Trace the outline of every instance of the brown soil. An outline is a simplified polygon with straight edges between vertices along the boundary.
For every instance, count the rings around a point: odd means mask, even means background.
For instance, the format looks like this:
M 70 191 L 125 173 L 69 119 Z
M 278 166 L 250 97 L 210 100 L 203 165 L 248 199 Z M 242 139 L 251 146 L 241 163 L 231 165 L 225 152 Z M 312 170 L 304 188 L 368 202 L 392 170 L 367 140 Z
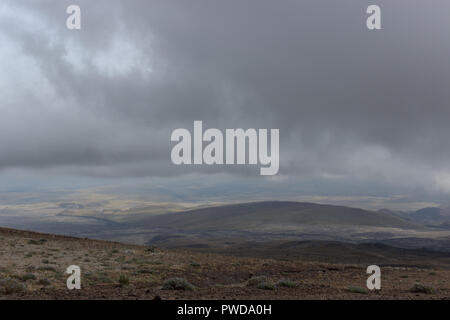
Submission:
M 156 298 L 169 299 L 446 299 L 450 298 L 450 271 L 443 269 L 425 269 L 409 267 L 382 267 L 382 289 L 378 291 L 364 291 L 367 277 L 365 265 L 350 265 L 300 261 L 286 261 L 237 257 L 180 250 L 164 250 L 148 247 L 35 233 L 0 228 L 0 279 L 11 279 L 15 282 L 23 285 L 25 289 L 10 293 L 0 293 L 0 299 L 152 299 Z M 64 272 L 69 265 L 78 265 L 81 269 L 81 290 L 68 290 L 65 285 L 68 275 Z M 164 281 L 173 277 L 182 277 L 195 286 L 195 290 L 162 290 Z M 249 285 L 248 280 L 258 276 L 266 276 L 268 284 L 259 287 Z M 431 293 L 413 293 L 411 289 L 417 282 L 432 289 Z M 294 283 L 296 287 L 289 288 L 276 285 L 280 279 L 288 279 Z M 120 275 L 129 280 L 128 284 L 119 282 Z

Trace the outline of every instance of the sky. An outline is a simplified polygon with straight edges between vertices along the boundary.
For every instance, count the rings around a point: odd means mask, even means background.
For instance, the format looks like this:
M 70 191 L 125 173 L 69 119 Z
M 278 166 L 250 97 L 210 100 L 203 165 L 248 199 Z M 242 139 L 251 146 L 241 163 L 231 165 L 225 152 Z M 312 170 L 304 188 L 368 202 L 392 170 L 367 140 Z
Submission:
M 151 1 L 125 0 L 1 0 L 0 8 L 0 190 L 103 185 L 128 185 L 134 181 L 146 191 L 156 180 L 171 192 L 182 192 L 187 185 L 201 185 L 190 198 L 207 199 L 210 194 L 227 194 L 227 199 L 292 198 L 332 199 L 338 197 L 378 197 L 389 202 L 411 202 L 432 201 L 445 204 L 450 191 L 450 38 L 449 1 L 436 0 L 431 3 L 416 0 L 376 1 L 346 0 L 341 1 L 307 0 L 303 1 L 233 0 Z M 193 120 L 202 120 L 205 128 L 278 128 L 280 132 L 280 170 L 276 177 L 260 177 L 259 166 L 174 166 L 171 161 L 171 132 L 178 128 L 193 129 Z M 382 12 L 382 30 L 369 31 L 366 27 L 366 9 L 371 4 L 380 5 Z M 81 6 L 82 30 L 68 30 L 65 25 L 67 7 L 73 3 Z

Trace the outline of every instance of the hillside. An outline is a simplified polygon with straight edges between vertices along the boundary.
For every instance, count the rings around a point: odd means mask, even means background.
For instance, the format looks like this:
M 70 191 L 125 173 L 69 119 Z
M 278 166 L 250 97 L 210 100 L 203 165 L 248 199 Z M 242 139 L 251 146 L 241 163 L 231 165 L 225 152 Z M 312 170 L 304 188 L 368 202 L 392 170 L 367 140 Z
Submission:
M 427 207 L 414 211 L 394 211 L 386 209 L 382 209 L 377 212 L 400 218 L 404 220 L 410 221 L 414 223 L 430 227 L 445 229 L 449 229 L 450 223 L 450 207 Z
M 187 210 L 180 207 L 173 211 L 164 207 L 141 207 L 111 212 L 101 210 L 85 209 L 79 204 L 70 204 L 70 211 L 67 204 L 51 215 L 39 219 L 37 214 L 31 220 L 17 215 L 14 224 L 0 216 L 0 224 L 13 228 L 19 228 L 48 233 L 140 244 L 150 244 L 162 247 L 217 247 L 249 241 L 270 241 L 274 240 L 295 241 L 322 240 L 348 242 L 377 242 L 393 239 L 406 239 L 401 242 L 397 242 L 400 246 L 408 248 L 443 248 L 450 235 L 450 231 L 440 228 L 431 228 L 394 214 L 389 211 L 381 211 L 377 212 L 341 206 L 294 202 L 270 201 L 200 207 Z
M 418 224 L 387 214 L 349 207 L 309 203 L 272 201 L 273 202 L 259 202 L 229 205 L 197 209 L 188 211 L 155 216 L 149 218 L 142 222 L 156 229 L 156 227 L 189 230 L 250 230 L 291 229 L 296 226 L 313 225 L 336 226 L 365 226 L 410 229 L 419 228 Z
M 418 249 L 406 249 L 391 246 L 379 243 L 360 243 L 356 244 L 331 241 L 272 241 L 268 242 L 249 242 L 241 243 L 223 248 L 198 248 L 197 251 L 204 252 L 213 252 L 235 256 L 247 257 L 283 259 L 334 263 L 339 264 L 364 264 L 369 265 L 375 262 L 380 266 L 386 265 L 393 266 L 413 266 L 425 268 L 439 267 L 446 268 L 450 268 L 450 253 Z
M 436 226 L 446 224 L 450 224 L 450 208 L 434 207 L 424 208 L 411 213 L 408 216 L 408 218 L 415 222 L 427 225 L 434 225 Z
M 78 236 L 131 243 L 156 245 L 162 247 L 217 247 L 249 241 L 260 241 L 283 240 L 295 241 L 316 240 L 345 241 L 364 241 L 371 240 L 376 241 L 398 237 L 406 238 L 411 237 L 421 238 L 440 237 L 446 236 L 426 229 L 423 225 L 385 213 L 341 206 L 315 204 L 311 203 L 271 201 L 204 207 L 183 211 L 146 215 L 142 213 L 130 220 L 126 220 L 127 213 L 120 216 L 120 223 L 105 223 L 90 230 L 79 231 Z M 79 217 L 80 213 L 76 216 L 72 213 L 70 217 Z
M 391 261 L 389 248 L 381 246 L 365 255 L 361 247 L 356 249 L 348 245 L 316 243 L 278 243 L 273 248 L 278 251 L 279 259 L 269 259 L 263 255 L 264 248 L 260 246 L 259 258 L 248 257 L 244 248 L 240 248 L 238 252 L 241 256 L 194 252 L 185 250 L 167 250 L 147 246 L 127 245 L 118 243 L 52 235 L 0 228 L 0 299 L 206 299 L 400 299 L 448 299 L 450 295 L 450 272 L 446 255 L 440 256 L 435 253 L 427 257 L 435 263 L 442 262 L 442 266 L 422 268 L 415 263 L 424 260 L 425 255 L 414 251 L 396 251 L 395 261 L 405 261 L 405 266 L 385 266 Z M 364 289 L 366 281 L 366 268 L 368 263 L 382 265 L 382 291 L 370 292 Z M 74 264 L 81 267 L 81 290 L 69 291 L 66 286 L 65 268 Z M 324 258 L 330 251 L 334 252 L 334 259 L 356 254 L 367 259 L 359 263 L 330 263 L 325 260 L 317 261 L 315 254 Z M 421 283 L 432 292 L 417 292 L 413 288 L 416 283 Z M 300 254 L 291 257 L 282 251 L 288 248 Z M 294 248 L 307 248 L 308 255 L 303 251 Z M 403 253 L 410 258 L 402 260 Z

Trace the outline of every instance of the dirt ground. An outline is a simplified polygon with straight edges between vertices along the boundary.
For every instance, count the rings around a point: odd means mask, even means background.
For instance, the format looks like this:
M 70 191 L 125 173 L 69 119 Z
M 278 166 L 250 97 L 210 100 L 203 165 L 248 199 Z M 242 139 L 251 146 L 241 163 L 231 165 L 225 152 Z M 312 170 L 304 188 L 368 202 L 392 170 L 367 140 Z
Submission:
M 358 265 L 330 264 L 304 261 L 284 261 L 267 259 L 239 258 L 215 254 L 199 253 L 182 250 L 162 250 L 157 248 L 42 234 L 0 228 L 0 299 L 450 299 L 450 270 L 440 269 L 424 269 L 413 267 L 381 267 L 381 290 L 370 291 L 366 289 L 366 266 Z M 78 265 L 81 269 L 81 290 L 68 290 L 65 283 L 69 275 L 64 272 L 69 265 Z M 176 289 L 168 285 L 171 278 L 182 278 L 186 281 Z

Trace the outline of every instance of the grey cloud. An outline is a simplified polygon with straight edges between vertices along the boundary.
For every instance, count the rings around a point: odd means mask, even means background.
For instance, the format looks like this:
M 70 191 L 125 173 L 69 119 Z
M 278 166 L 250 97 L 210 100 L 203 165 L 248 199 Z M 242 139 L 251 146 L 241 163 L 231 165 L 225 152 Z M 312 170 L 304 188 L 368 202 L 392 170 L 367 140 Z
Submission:
M 7 86 L 9 100 L 1 105 L 8 116 L 0 120 L 0 168 L 21 167 L 56 167 L 74 174 L 113 176 L 177 175 L 185 173 L 253 173 L 257 171 L 238 168 L 174 168 L 170 162 L 170 132 L 177 127 L 191 128 L 194 120 L 203 120 L 206 126 L 221 128 L 253 127 L 281 129 L 281 174 L 320 179 L 364 180 L 367 186 L 395 185 L 407 188 L 422 188 L 438 192 L 450 190 L 446 175 L 450 173 L 449 105 L 450 65 L 449 23 L 445 13 L 450 4 L 443 0 L 429 4 L 418 1 L 377 1 L 382 8 L 383 30 L 372 33 L 365 29 L 365 10 L 371 1 L 255 1 L 77 1 L 83 12 L 83 26 L 80 32 L 70 32 L 64 28 L 65 9 L 72 1 L 39 0 L 32 3 L 28 1 L 5 1 L 4 7 L 15 14 L 2 19 L 0 34 L 18 54 L 17 61 L 1 61 L 0 66 L 15 74 L 0 76 L 0 83 L 15 80 L 23 86 Z M 21 60 L 35 65 L 36 70 L 28 72 Z M 42 28 L 34 28 L 29 19 L 41 21 Z M 29 89 L 37 81 L 38 89 Z

